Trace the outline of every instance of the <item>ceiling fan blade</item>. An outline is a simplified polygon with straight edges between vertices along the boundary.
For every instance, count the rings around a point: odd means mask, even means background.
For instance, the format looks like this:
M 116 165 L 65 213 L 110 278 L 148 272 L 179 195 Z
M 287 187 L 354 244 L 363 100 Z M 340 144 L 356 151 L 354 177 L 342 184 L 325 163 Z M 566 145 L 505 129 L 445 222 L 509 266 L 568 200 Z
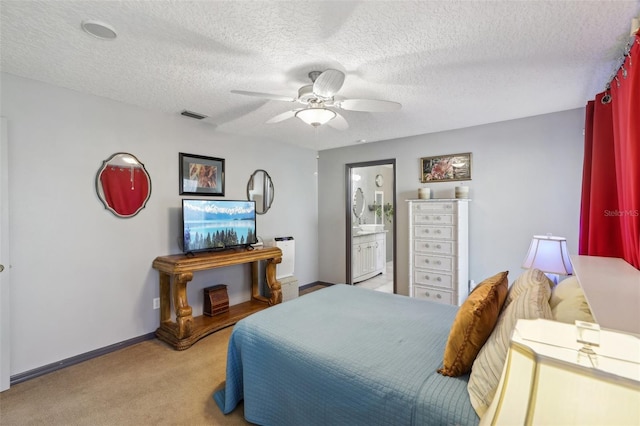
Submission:
M 340 107 L 345 110 L 368 112 L 389 112 L 401 109 L 401 104 L 396 102 L 380 100 L 364 99 L 348 99 L 340 101 Z
M 330 98 L 340 90 L 344 82 L 345 76 L 343 72 L 332 69 L 328 69 L 319 75 L 314 82 L 313 87 L 313 93 L 320 97 L 326 98 Z
M 281 122 L 290 118 L 294 118 L 295 114 L 299 109 L 297 110 L 291 110 L 277 115 L 266 121 L 266 124 L 272 124 Z
M 335 117 L 326 124 L 338 130 L 345 130 L 349 128 L 349 126 L 345 118 L 341 115 L 337 113 L 336 112 L 336 117 Z
M 273 94 L 258 92 L 247 91 L 239 90 L 231 90 L 231 93 L 243 95 L 248 96 L 257 97 L 272 100 L 293 102 L 297 100 L 294 98 Z

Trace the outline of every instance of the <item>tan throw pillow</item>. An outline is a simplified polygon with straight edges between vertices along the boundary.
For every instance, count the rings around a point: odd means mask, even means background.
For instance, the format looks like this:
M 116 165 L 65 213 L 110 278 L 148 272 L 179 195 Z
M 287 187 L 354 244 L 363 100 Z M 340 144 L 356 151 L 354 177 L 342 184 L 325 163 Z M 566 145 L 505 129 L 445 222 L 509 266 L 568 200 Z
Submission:
M 504 308 L 493 331 L 485 344 L 480 351 L 473 364 L 467 388 L 472 406 L 481 418 L 491 403 L 496 392 L 505 362 L 510 341 L 517 319 L 534 319 L 539 318 L 552 319 L 552 313 L 548 302 L 551 291 L 547 283 L 538 286 L 526 288 L 510 305 Z
M 459 309 L 451 328 L 444 353 L 443 367 L 437 372 L 446 376 L 458 376 L 468 373 L 478 353 L 491 333 L 496 323 L 506 296 L 508 288 L 508 270 L 497 274 L 481 282 L 471 293 Z
M 505 302 L 503 309 L 504 309 L 526 289 L 532 287 L 536 287 L 546 283 L 550 290 L 553 288 L 554 284 L 542 271 L 535 269 L 528 269 L 523 272 L 510 287 Z

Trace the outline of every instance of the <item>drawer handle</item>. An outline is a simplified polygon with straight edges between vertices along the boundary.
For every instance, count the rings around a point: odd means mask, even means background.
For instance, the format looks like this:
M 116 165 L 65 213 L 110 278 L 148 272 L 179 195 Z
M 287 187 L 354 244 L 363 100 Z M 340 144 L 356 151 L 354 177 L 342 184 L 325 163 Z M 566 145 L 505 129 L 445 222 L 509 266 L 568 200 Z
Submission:
M 437 265 L 441 265 L 441 261 L 435 261 L 434 263 Z
M 439 245 L 436 245 L 436 247 L 437 249 L 441 249 L 441 245 L 437 244 Z
M 429 292 L 425 292 L 426 297 L 430 297 L 430 293 Z
M 450 205 L 445 205 L 444 208 L 446 209 L 450 209 L 453 207 Z
M 440 218 L 442 217 L 438 216 L 434 219 L 437 220 L 438 220 L 438 221 L 442 219 Z
M 429 259 L 425 259 L 425 263 L 428 264 L 430 263 Z
M 424 233 L 425 232 L 427 234 L 429 234 L 429 229 L 425 229 Z
M 441 234 L 441 230 L 438 229 L 436 230 L 435 231 L 436 234 Z
M 436 280 L 437 281 L 439 282 L 442 281 L 441 277 L 437 277 Z
M 428 280 L 430 280 L 430 276 L 426 275 L 425 274 L 425 279 Z
M 436 297 L 436 298 L 441 299 L 441 297 L 442 299 L 441 294 L 437 294 Z
M 425 248 L 430 248 L 430 245 L 429 244 L 425 244 Z

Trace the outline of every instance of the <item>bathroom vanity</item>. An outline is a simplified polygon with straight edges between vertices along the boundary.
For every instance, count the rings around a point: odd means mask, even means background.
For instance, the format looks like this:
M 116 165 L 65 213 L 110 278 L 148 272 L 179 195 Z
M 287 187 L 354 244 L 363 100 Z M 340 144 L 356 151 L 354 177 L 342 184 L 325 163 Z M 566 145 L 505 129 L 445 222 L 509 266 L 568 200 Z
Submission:
M 386 231 L 382 229 L 382 225 L 371 225 L 369 228 L 366 224 L 353 229 L 352 246 L 352 282 L 355 283 L 368 279 L 377 275 L 386 273 Z

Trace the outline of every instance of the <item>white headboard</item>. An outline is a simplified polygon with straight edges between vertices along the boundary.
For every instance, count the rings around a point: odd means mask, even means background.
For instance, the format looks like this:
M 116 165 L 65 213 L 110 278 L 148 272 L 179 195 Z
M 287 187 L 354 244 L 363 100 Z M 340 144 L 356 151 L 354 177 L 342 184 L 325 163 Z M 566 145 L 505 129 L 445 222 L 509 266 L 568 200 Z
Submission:
M 640 271 L 635 268 L 622 259 L 617 258 L 573 255 L 571 259 L 574 271 L 582 288 L 596 322 L 603 328 L 613 329 L 640 335 Z

